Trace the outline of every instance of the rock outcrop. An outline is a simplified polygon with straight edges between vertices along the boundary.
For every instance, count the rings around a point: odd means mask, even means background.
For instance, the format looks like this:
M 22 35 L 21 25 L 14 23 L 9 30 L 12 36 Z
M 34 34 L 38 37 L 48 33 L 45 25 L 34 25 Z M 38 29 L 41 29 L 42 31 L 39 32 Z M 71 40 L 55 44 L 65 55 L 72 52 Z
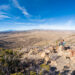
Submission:
M 22 59 L 20 59 L 24 61 L 26 59 L 31 60 L 35 60 L 36 63 L 41 63 L 41 59 L 43 61 L 44 59 L 44 64 L 48 64 L 49 65 L 57 68 L 57 71 L 64 72 L 62 71 L 66 68 L 64 67 L 67 67 L 67 70 L 73 70 L 71 71 L 75 70 L 75 51 L 72 49 L 73 50 L 69 49 L 65 50 L 61 47 L 63 46 L 59 46 L 56 51 L 53 47 L 52 49 L 53 46 L 49 47 L 51 46 L 48 46 L 44 48 L 37 47 L 31 48 L 28 50 L 24 51 L 24 49 L 21 49 L 23 50 L 23 54 L 21 50 L 22 56 Z

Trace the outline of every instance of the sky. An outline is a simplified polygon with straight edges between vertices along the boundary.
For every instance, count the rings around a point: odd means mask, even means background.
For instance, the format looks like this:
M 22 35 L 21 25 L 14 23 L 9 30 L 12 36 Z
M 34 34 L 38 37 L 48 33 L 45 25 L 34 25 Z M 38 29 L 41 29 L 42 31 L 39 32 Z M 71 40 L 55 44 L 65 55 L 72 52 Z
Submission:
M 24 30 L 41 29 L 48 30 L 75 30 L 75 0 L 0 0 L 0 31 L 13 30 L 21 31 Z

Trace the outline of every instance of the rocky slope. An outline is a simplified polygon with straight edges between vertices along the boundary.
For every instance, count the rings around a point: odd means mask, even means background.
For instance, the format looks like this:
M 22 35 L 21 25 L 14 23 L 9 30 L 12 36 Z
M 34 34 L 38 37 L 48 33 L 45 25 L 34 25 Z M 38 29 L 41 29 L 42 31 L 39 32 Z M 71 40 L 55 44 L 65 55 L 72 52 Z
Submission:
M 73 31 L 32 31 L 28 32 L 20 32 L 5 34 L 0 34 L 0 47 L 2 47 L 8 49 L 13 49 L 15 51 L 19 51 L 17 52 L 20 57 L 20 60 L 23 64 L 24 62 L 30 65 L 29 68 L 31 68 L 31 66 L 33 70 L 32 64 L 35 64 L 39 66 L 45 64 L 46 66 L 49 65 L 50 67 L 54 67 L 57 69 L 55 70 L 56 72 L 60 71 L 59 72 L 64 74 L 62 75 L 71 75 L 72 71 L 74 71 L 75 69 L 75 32 Z M 59 46 L 55 43 L 58 41 L 60 41 L 60 39 L 64 39 L 66 43 L 66 45 L 65 49 L 62 50 L 61 46 Z M 63 73 L 63 72 L 67 71 L 69 71 L 65 73 L 67 74 Z M 42 69 L 43 71 L 45 70 L 43 69 Z M 39 68 L 38 70 L 40 70 Z
M 34 60 L 36 62 L 34 63 L 39 63 L 40 60 L 44 60 L 44 64 L 47 64 L 53 67 L 56 67 L 58 72 L 59 70 L 61 72 L 66 69 L 66 70 L 70 70 L 71 73 L 74 69 L 75 70 L 75 51 L 73 49 L 69 49 L 65 50 L 62 51 L 60 46 L 56 49 L 58 49 L 56 53 L 55 49 L 53 49 L 53 46 L 47 46 L 47 47 L 40 49 L 39 47 L 31 48 L 29 49 L 31 50 L 26 50 L 24 49 L 20 51 L 18 52 L 20 52 L 22 57 L 21 60 L 23 63 L 26 59 L 30 60 Z M 74 54 L 72 54 L 72 50 L 74 53 Z

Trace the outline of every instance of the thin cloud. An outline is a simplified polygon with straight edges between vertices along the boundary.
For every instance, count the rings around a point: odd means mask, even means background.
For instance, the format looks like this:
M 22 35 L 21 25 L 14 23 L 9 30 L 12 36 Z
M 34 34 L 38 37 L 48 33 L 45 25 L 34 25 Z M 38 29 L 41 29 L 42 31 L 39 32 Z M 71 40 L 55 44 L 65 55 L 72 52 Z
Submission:
M 6 15 L 7 13 L 0 11 L 0 15 Z
M 25 22 L 23 23 L 23 22 L 13 22 L 11 23 L 9 22 L 9 23 L 4 23 L 4 25 L 7 24 L 7 26 L 5 27 L 7 30 L 11 30 L 12 29 L 12 30 L 18 30 L 18 31 L 22 31 L 22 30 L 43 29 L 43 30 L 75 30 L 75 25 L 74 24 L 75 24 L 74 20 L 67 20 L 66 22 L 56 23 L 55 24 L 50 24 L 50 23 L 42 23 L 40 24 L 40 23 L 32 23 L 32 22 L 25 23 Z M 2 27 L 0 31 L 2 31 Z M 3 28 L 4 28 L 4 27 Z M 6 27 L 7 27 L 7 28 Z M 5 30 L 5 29 L 4 30 Z
M 74 21 L 73 20 L 70 20 L 66 21 L 66 22 L 62 24 L 63 23 L 57 24 L 59 23 L 55 24 L 42 24 L 44 25 L 40 24 L 39 27 L 41 29 L 47 29 L 60 30 L 75 30 Z
M 7 17 L 7 13 L 3 12 L 0 12 L 0 20 L 7 18 L 11 18 L 8 16 Z
M 10 8 L 9 5 L 0 5 L 0 10 L 8 10 Z
M 45 19 L 31 19 L 28 21 L 35 22 L 45 22 L 47 20 Z
M 11 18 L 6 14 L 8 13 L 5 13 L 5 11 L 6 11 L 10 8 L 9 5 L 0 5 L 0 20 L 7 18 Z M 3 12 L 3 11 L 4 11 L 4 12 Z
M 14 23 L 15 26 L 19 26 L 14 28 L 12 27 L 10 28 L 13 28 L 15 30 L 27 30 L 38 29 L 51 30 L 75 30 L 74 21 L 73 20 L 69 20 L 67 21 L 62 24 L 63 23 L 57 24 L 59 23 L 54 24 L 50 24 L 46 23 L 45 24 L 31 23 L 17 23 L 19 22 Z M 12 26 L 12 25 L 11 24 L 11 26 Z
M 30 16 L 30 15 L 25 8 L 20 6 L 19 2 L 17 0 L 13 0 L 14 5 L 15 3 L 16 8 L 17 8 L 22 11 L 22 15 L 23 14 L 26 16 Z
M 0 19 L 7 18 L 11 18 L 8 16 L 4 15 L 0 15 Z
M 26 29 L 27 30 L 28 29 L 29 30 L 34 29 L 38 29 L 51 30 L 75 30 L 74 21 L 73 20 L 69 20 L 67 21 L 62 24 L 63 23 L 50 24 L 46 23 L 42 24 L 30 23 L 19 23 L 19 26 L 22 25 L 24 26 L 22 28 L 21 26 L 21 30 L 23 28 L 23 30 Z M 16 24 L 17 24 L 17 23 L 16 22 Z

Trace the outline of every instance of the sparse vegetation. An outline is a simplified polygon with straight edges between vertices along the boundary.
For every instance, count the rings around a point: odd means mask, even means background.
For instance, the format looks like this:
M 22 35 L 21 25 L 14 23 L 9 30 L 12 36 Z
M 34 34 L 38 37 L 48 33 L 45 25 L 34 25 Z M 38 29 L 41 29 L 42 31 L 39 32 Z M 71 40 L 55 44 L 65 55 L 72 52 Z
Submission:
M 7 74 L 8 73 L 9 74 L 16 71 L 15 70 L 15 69 L 19 64 L 20 63 L 19 58 L 16 53 L 16 52 L 11 51 L 13 50 L 5 49 L 0 49 L 0 69 L 2 73 Z

